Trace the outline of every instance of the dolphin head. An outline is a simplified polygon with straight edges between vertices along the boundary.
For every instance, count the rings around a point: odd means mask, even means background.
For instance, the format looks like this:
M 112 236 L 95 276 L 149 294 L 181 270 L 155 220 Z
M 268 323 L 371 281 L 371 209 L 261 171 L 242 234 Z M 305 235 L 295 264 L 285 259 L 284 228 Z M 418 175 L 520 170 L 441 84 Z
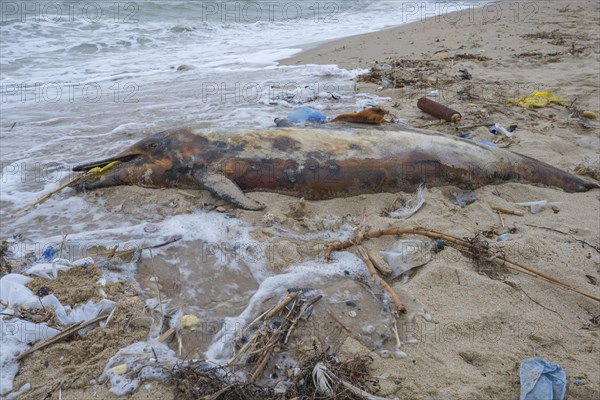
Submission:
M 112 186 L 123 185 L 135 185 L 152 188 L 186 186 L 187 180 L 193 181 L 189 173 L 194 164 L 195 160 L 183 154 L 186 148 L 185 143 L 186 132 L 178 131 L 163 131 L 139 141 L 115 156 L 101 160 L 79 165 L 73 168 L 73 171 L 86 173 L 72 185 L 77 191 L 95 189 Z

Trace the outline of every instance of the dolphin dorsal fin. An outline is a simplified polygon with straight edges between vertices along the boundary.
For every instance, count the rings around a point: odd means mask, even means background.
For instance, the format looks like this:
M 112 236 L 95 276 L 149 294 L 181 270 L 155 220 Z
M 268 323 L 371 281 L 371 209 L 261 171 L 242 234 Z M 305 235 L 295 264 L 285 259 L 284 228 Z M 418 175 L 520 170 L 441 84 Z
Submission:
M 236 184 L 224 175 L 203 170 L 195 170 L 192 174 L 200 184 L 202 187 L 218 197 L 238 207 L 248 210 L 258 211 L 265 208 L 265 205 L 248 197 Z

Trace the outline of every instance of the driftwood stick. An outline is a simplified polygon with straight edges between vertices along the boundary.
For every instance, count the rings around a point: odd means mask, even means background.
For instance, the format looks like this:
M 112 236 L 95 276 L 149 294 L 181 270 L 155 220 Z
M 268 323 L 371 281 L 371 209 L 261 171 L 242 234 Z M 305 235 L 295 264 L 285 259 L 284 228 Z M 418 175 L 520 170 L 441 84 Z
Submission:
M 164 342 L 170 338 L 176 331 L 176 327 L 172 327 L 166 331 L 158 338 L 158 342 Z
M 502 227 L 505 227 L 505 223 L 501 212 L 498 210 L 496 210 L 497 213 L 501 223 Z
M 360 256 L 363 260 L 367 266 L 368 270 L 371 275 L 390 295 L 398 311 L 401 312 L 407 311 L 399 299 L 396 294 L 386 281 L 379 276 L 365 249 L 361 246 L 357 246 L 357 250 Z
M 249 382 L 253 382 L 257 380 L 259 376 L 263 373 L 266 366 L 270 358 L 270 350 L 276 343 L 279 336 L 278 334 L 274 332 L 270 339 L 268 344 L 263 348 L 261 350 L 262 354 L 259 360 L 251 372 L 249 378 Z
M 430 229 L 419 227 L 414 227 L 410 228 L 391 228 L 363 233 L 360 237 L 349 240 L 332 244 L 327 247 L 324 253 L 325 258 L 330 259 L 333 252 L 346 249 L 355 245 L 360 245 L 363 241 L 384 236 L 400 236 L 408 234 L 413 234 L 425 236 L 435 239 L 442 239 L 450 243 L 466 247 L 469 247 L 469 242 L 444 233 L 438 232 Z
M 517 262 L 503 256 L 504 261 L 512 264 L 524 270 L 535 274 L 545 280 L 569 290 L 594 300 L 600 302 L 600 297 L 595 296 L 584 292 L 576 288 L 562 282 L 551 276 L 545 274 L 541 272 L 535 270 L 523 264 Z
M 318 295 L 307 302 L 303 305 L 301 309 L 292 321 L 290 326 L 287 332 L 284 341 L 282 342 L 287 344 L 293 330 L 297 324 L 300 319 L 304 314 L 311 306 L 317 302 L 322 299 L 323 295 Z
M 265 318 L 270 318 L 276 315 L 282 311 L 288 304 L 298 296 L 301 292 L 293 292 L 295 293 L 290 293 L 278 304 L 274 307 L 266 314 Z
M 474 255 L 468 251 L 472 245 L 469 241 L 455 237 L 451 235 L 425 228 L 418 227 L 412 228 L 391 228 L 370 232 L 366 232 L 357 239 L 334 243 L 328 246 L 325 251 L 325 257 L 329 259 L 334 251 L 342 250 L 361 243 L 366 240 L 383 236 L 399 236 L 407 234 L 412 234 L 425 236 L 434 239 L 441 239 L 450 244 L 457 246 L 459 251 L 464 253 Z M 486 254 L 489 258 L 488 260 L 499 265 L 504 265 L 510 269 L 518 272 L 527 274 L 544 280 L 556 286 L 579 294 L 590 299 L 600 302 L 600 297 L 595 296 L 584 292 L 543 273 L 537 271 L 532 268 L 517 262 L 498 253 L 488 250 L 487 249 Z
M 55 194 L 61 191 L 70 185 L 74 183 L 80 179 L 84 175 L 79 175 L 75 177 L 51 192 L 44 195 L 32 203 L 24 207 L 12 215 L 13 218 L 18 216 L 28 211 L 37 205 L 42 203 L 47 200 Z
M 391 268 L 387 262 L 375 250 L 368 249 L 367 252 L 369 258 L 379 273 L 386 277 L 390 276 L 393 272 Z
M 44 348 L 54 343 L 58 342 L 76 332 L 88 326 L 98 322 L 108 317 L 108 315 L 103 315 L 87 321 L 77 323 L 65 329 L 55 336 L 43 342 L 40 342 L 28 350 L 17 357 L 16 356 L 16 360 L 20 360 L 24 358 L 32 353 L 36 351 Z
M 495 205 L 496 204 L 490 204 L 490 207 L 495 211 L 506 214 L 519 216 L 523 216 L 524 214 L 523 212 L 515 210 L 509 209 Z

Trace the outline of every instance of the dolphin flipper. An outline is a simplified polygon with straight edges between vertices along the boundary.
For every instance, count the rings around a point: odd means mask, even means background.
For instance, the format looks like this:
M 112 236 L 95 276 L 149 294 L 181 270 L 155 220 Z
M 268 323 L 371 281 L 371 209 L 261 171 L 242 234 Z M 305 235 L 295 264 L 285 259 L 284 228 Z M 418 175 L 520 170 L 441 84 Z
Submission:
M 258 211 L 265 208 L 265 205 L 248 197 L 236 184 L 225 176 L 220 174 L 203 171 L 198 171 L 193 173 L 193 176 L 198 180 L 202 187 L 218 197 L 238 207 L 248 210 Z

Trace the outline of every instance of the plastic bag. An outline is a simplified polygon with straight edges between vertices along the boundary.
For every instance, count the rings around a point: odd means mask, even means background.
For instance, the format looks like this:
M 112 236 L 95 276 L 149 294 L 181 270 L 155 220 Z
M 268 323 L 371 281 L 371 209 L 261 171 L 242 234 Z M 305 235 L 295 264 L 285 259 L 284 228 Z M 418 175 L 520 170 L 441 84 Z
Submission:
M 508 103 L 514 105 L 525 108 L 538 108 L 545 107 L 553 103 L 559 104 L 565 106 L 569 106 L 569 101 L 565 99 L 560 98 L 553 95 L 552 91 L 548 91 L 536 92 L 532 94 L 522 97 L 517 100 L 509 100 Z
M 531 358 L 521 362 L 520 371 L 520 377 L 521 387 L 520 400 L 563 400 L 566 392 L 566 375 L 564 371 L 561 367 L 542 358 Z
M 303 107 L 296 110 L 288 115 L 287 120 L 293 123 L 302 125 L 308 123 L 316 123 L 321 124 L 326 122 L 327 118 L 325 115 L 318 111 L 309 107 Z

